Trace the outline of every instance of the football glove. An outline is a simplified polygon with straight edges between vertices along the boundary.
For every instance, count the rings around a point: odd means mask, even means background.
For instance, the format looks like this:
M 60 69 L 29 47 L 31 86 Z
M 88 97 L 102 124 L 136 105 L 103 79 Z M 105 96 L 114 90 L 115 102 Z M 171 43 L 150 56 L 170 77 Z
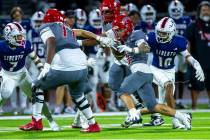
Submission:
M 128 53 L 132 52 L 132 48 L 129 47 L 125 45 L 120 45 L 116 47 L 118 48 L 118 50 L 120 53 L 125 52 L 130 52 Z
M 196 72 L 196 76 L 194 76 L 198 79 L 196 80 L 203 81 L 205 80 L 205 77 L 202 69 L 198 61 L 195 61 L 193 65 L 194 69 L 195 67 Z
M 87 66 L 95 66 L 96 64 L 96 60 L 93 58 L 89 58 L 87 61 Z
M 106 60 L 103 67 L 103 71 L 106 72 L 109 70 L 110 65 L 110 61 Z
M 40 73 L 38 77 L 38 81 L 39 80 L 44 77 L 45 77 L 48 72 L 49 72 L 50 68 L 50 64 L 46 63 L 45 63 L 43 68 Z
M 110 47 L 114 46 L 115 43 L 113 39 L 111 38 L 98 36 L 97 35 L 96 40 L 100 42 L 100 46 L 101 44 L 104 48 L 104 45 L 106 47 Z

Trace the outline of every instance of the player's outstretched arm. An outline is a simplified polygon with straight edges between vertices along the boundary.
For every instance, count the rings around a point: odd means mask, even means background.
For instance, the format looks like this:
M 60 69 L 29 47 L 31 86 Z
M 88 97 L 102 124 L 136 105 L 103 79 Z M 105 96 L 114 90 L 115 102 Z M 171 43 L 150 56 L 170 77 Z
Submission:
M 82 37 L 88 39 L 93 39 L 97 41 L 97 42 L 103 46 L 110 47 L 114 46 L 115 43 L 113 39 L 112 38 L 104 37 L 100 36 L 88 31 L 80 29 L 73 29 L 74 35 L 77 37 Z M 78 43 L 83 46 L 83 42 L 82 44 Z
M 136 47 L 132 48 L 126 45 L 120 45 L 116 48 L 118 48 L 120 52 L 126 52 L 138 54 L 139 53 L 146 53 L 150 52 L 150 48 L 148 44 L 144 39 L 139 39 L 141 40 L 136 41 Z
M 185 58 L 187 62 L 193 66 L 196 71 L 196 78 L 200 81 L 204 81 L 205 79 L 205 77 L 202 69 L 199 62 L 191 56 L 191 54 L 187 51 L 189 50 L 186 50 L 180 53 L 185 57 Z
M 32 60 L 39 70 L 43 69 L 43 65 L 44 66 L 41 61 L 39 57 L 36 55 L 35 51 L 34 51 L 30 53 L 29 56 Z

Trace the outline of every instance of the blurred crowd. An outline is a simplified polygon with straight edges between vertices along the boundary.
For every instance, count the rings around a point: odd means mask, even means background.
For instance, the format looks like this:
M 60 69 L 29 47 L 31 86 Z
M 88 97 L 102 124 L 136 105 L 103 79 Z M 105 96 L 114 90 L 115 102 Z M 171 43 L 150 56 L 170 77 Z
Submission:
M 177 83 L 176 88 L 177 108 L 187 108 L 183 101 L 184 88 L 190 81 L 189 88 L 192 94 L 192 108 L 197 109 L 197 99 L 200 91 L 204 90 L 205 86 L 207 87 L 209 98 L 210 96 L 210 77 L 208 73 L 210 73 L 210 67 L 207 61 L 210 59 L 206 58 L 210 52 L 209 49 L 198 49 L 199 40 L 197 43 L 196 36 L 200 35 L 209 43 L 200 45 L 199 47 L 210 47 L 209 19 L 207 22 L 203 22 L 202 17 L 198 17 L 200 12 L 203 12 L 201 7 L 197 7 L 201 0 L 182 0 L 181 2 L 175 3 L 170 0 L 161 1 L 161 0 L 134 0 L 129 3 L 125 0 L 120 0 L 121 4 L 121 12 L 127 14 L 132 19 L 136 29 L 141 29 L 146 33 L 154 31 L 156 20 L 157 22 L 157 14 L 162 13 L 158 18 L 162 16 L 169 16 L 174 19 L 177 25 L 178 34 L 183 35 L 189 40 L 192 49 L 191 54 L 201 63 L 202 67 L 207 75 L 207 80 L 204 85 L 200 84 L 200 85 L 193 83 L 190 75 L 192 70 L 185 65 L 180 65 L 184 58 L 176 57 L 177 66 L 176 69 L 177 73 L 176 78 Z M 49 8 L 54 7 L 60 10 L 66 17 L 66 23 L 72 28 L 84 29 L 93 32 L 97 34 L 101 34 L 102 30 L 100 11 L 99 9 L 100 1 L 96 0 L 76 0 L 78 1 L 70 0 L 56 0 L 48 1 L 44 0 L 40 1 L 36 0 L 32 0 L 33 7 L 32 10 L 34 13 L 32 16 L 28 15 L 24 15 L 24 10 L 18 5 L 18 1 L 16 1 L 16 5 L 9 11 L 10 18 L 0 18 L 0 33 L 2 36 L 2 30 L 6 24 L 12 21 L 18 22 L 27 30 L 27 39 L 31 42 L 39 57 L 44 61 L 45 55 L 45 50 L 41 41 L 36 32 L 37 28 L 42 24 L 44 13 Z M 92 99 L 92 107 L 94 112 L 113 111 L 120 111 L 125 109 L 124 106 L 119 99 L 115 96 L 107 85 L 108 73 L 109 68 L 112 62 L 112 58 L 99 55 L 99 51 L 96 46 L 84 48 L 84 52 L 89 56 L 97 59 L 97 65 L 93 67 L 89 67 L 89 72 L 90 88 L 88 96 Z M 71 99 L 68 88 L 65 86 L 46 92 L 53 92 L 56 94 L 46 94 L 46 102 L 48 103 L 53 100 L 54 103 L 50 103 L 52 111 L 56 114 L 66 113 L 73 114 L 75 113 L 75 106 Z M 15 114 L 22 113 L 27 114 L 31 114 L 31 102 L 23 94 L 21 90 L 17 87 L 10 99 L 12 111 Z M 34 80 L 36 77 L 38 72 L 33 64 L 29 61 L 27 63 L 27 67 Z M 210 7 L 207 8 L 207 19 L 210 15 Z M 192 28 L 192 23 L 196 23 Z M 195 10 L 198 8 L 197 15 Z M 191 15 L 190 17 L 185 15 Z M 3 112 L 2 108 L 0 112 Z M 0 1 L 1 6 L 2 1 Z

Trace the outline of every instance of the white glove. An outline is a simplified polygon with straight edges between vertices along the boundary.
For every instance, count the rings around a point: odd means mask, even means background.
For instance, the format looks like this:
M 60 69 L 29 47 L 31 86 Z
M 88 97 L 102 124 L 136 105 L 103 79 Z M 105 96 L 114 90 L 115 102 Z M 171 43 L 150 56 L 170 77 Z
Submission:
M 118 50 L 120 53 L 125 52 L 132 52 L 132 48 L 129 47 L 125 45 L 120 45 L 116 47 L 118 48 Z
M 93 58 L 89 58 L 87 61 L 87 66 L 95 66 L 96 64 L 96 60 Z
M 111 38 L 98 36 L 97 35 L 96 40 L 100 42 L 101 45 L 106 47 L 110 47 L 114 46 L 115 43 L 113 39 Z
M 49 72 L 50 68 L 50 64 L 46 63 L 45 62 L 44 67 L 40 73 L 38 77 L 38 81 L 39 80 L 42 78 Z
M 103 49 L 101 48 L 99 48 L 96 54 L 96 58 L 101 59 L 105 58 L 106 56 Z
M 194 76 L 198 79 L 196 80 L 203 81 L 205 80 L 205 77 L 202 69 L 198 61 L 196 61 L 193 65 L 194 69 L 195 67 L 196 72 L 196 76 Z
M 140 112 L 139 112 L 134 108 L 132 109 L 130 109 L 128 113 L 128 116 L 127 121 L 129 121 L 129 123 L 134 124 L 140 123 L 141 119 L 140 118 Z

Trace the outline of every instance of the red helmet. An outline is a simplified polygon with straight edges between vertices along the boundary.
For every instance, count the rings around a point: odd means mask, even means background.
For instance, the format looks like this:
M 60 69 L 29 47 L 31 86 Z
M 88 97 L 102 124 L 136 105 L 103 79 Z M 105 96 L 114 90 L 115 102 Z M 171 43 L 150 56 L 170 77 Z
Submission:
M 64 22 L 65 17 L 63 16 L 65 15 L 61 14 L 61 12 L 56 9 L 48 9 L 45 14 L 44 19 L 44 23 L 59 22 Z
M 120 14 L 120 4 L 119 0 L 103 0 L 103 1 L 100 6 L 100 10 L 102 17 L 103 21 L 107 23 L 111 23 L 113 20 L 115 16 Z
M 113 31 L 117 34 L 116 30 L 123 30 L 123 32 L 121 36 L 118 36 L 119 39 L 123 41 L 125 41 L 132 31 L 133 31 L 134 27 L 132 20 L 128 17 L 124 15 L 118 15 L 118 17 L 117 15 L 112 23 L 112 27 Z

